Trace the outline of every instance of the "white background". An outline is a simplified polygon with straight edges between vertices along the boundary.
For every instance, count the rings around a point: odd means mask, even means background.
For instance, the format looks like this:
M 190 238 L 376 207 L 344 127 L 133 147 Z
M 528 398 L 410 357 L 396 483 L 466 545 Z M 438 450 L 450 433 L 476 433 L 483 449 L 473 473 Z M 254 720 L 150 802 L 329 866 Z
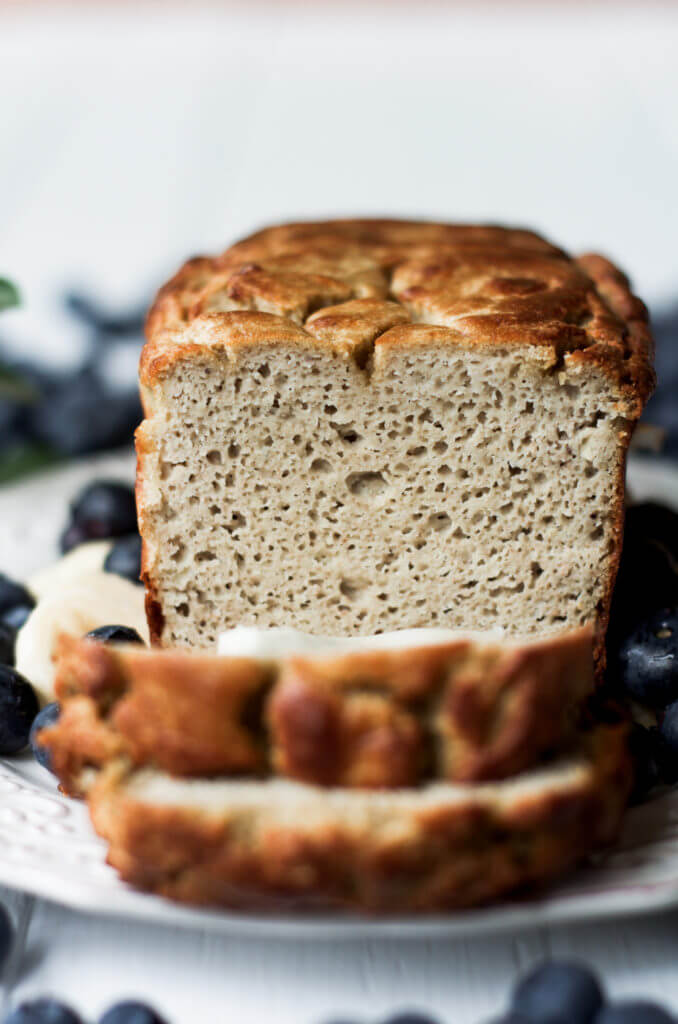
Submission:
M 81 340 L 59 310 L 59 290 L 74 283 L 92 288 L 113 305 L 144 299 L 188 254 L 221 249 L 232 239 L 270 220 L 331 214 L 380 213 L 522 223 L 536 227 L 574 251 L 598 246 L 629 269 L 641 294 L 658 310 L 678 295 L 678 12 L 673 6 L 599 6 L 459 9 L 415 3 L 394 7 L 192 9 L 168 11 L 129 4 L 101 11 L 25 3 L 0 9 L 0 272 L 19 280 L 29 307 L 7 316 L 2 329 L 28 348 L 56 360 L 75 358 Z M 92 1015 L 126 992 L 146 994 L 178 1024 L 213 1022 L 309 1024 L 343 1013 L 367 1022 L 407 1004 L 431 1009 L 451 1024 L 477 1024 L 500 1009 L 515 972 L 545 952 L 583 956 L 601 968 L 615 994 L 649 994 L 678 1003 L 675 970 L 678 917 L 615 925 L 592 925 L 465 942 L 308 944 L 255 943 L 90 919 L 18 898 L 14 906 L 26 927 L 25 953 L 9 981 L 16 997 L 51 989 Z
M 23 3 L 0 10 L 0 272 L 18 278 L 29 304 L 29 313 L 14 313 L 4 327 L 52 357 L 63 357 L 75 347 L 71 326 L 60 322 L 56 300 L 62 285 L 87 284 L 115 304 L 144 299 L 188 254 L 215 250 L 263 223 L 287 218 L 377 212 L 466 220 L 494 220 L 535 226 L 572 251 L 598 247 L 627 267 L 643 297 L 657 309 L 678 293 L 678 6 L 601 4 L 448 7 L 416 3 L 381 7 L 300 5 L 170 8 L 121 4 L 110 8 Z

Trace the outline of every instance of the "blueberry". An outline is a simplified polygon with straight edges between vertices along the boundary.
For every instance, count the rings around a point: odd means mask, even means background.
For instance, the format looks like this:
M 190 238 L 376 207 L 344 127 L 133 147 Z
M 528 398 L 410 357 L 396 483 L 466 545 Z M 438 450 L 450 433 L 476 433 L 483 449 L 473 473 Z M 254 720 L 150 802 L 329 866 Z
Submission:
M 98 480 L 85 487 L 76 497 L 71 506 L 71 518 L 73 523 L 82 528 L 87 539 L 101 539 L 122 536 L 137 532 L 137 524 L 136 507 L 133 487 L 117 481 Z
M 593 972 L 581 964 L 569 962 L 547 962 L 538 966 L 519 982 L 514 991 L 511 1009 L 532 1024 L 590 1024 L 603 1002 L 603 995 L 599 984 Z
M 52 770 L 51 761 L 51 751 L 37 742 L 37 734 L 43 729 L 49 728 L 57 722 L 60 712 L 60 706 L 58 702 L 52 702 L 41 709 L 32 724 L 29 735 L 29 740 L 32 751 L 35 758 L 40 765 L 50 771 Z
M 10 627 L 17 631 L 23 626 L 34 608 L 34 604 L 22 604 L 14 607 L 5 612 L 1 621 Z
M 673 607 L 652 613 L 630 630 L 617 648 L 611 667 L 613 683 L 616 674 L 618 684 L 629 695 L 640 702 L 656 707 L 664 707 L 678 697 L 678 609 Z
M 64 380 L 54 393 L 34 407 L 31 418 L 31 430 L 35 439 L 49 445 L 57 454 L 69 457 L 114 448 L 131 442 L 134 430 L 143 417 L 136 389 L 123 392 L 110 391 L 89 367 Z
M 18 607 L 28 607 L 32 609 L 35 604 L 35 600 L 26 588 L 21 584 L 17 583 L 2 573 L 0 573 L 0 620 L 7 621 L 7 613 Z
M 629 552 L 651 542 L 662 546 L 674 560 L 678 560 L 678 513 L 667 507 L 655 502 L 643 502 L 629 507 L 626 511 L 624 529 L 624 548 Z
M 678 700 L 669 705 L 660 717 L 657 735 L 655 758 L 662 781 L 672 784 L 678 781 Z
M 34 690 L 30 683 L 12 667 L 3 664 L 0 668 L 0 755 L 13 755 L 24 749 L 29 741 L 30 728 L 39 710 L 39 703 Z
M 109 552 L 104 562 L 104 570 L 121 576 L 135 583 L 140 583 L 141 563 L 141 538 L 138 532 L 118 539 Z
M 659 730 L 662 737 L 678 759 L 678 700 L 669 705 L 664 711 L 660 721 Z
M 88 531 L 85 525 L 71 522 L 62 533 L 59 540 L 59 548 L 62 554 L 68 553 L 69 551 L 91 539 Z
M 2 397 L 0 401 L 0 450 L 4 453 L 15 447 L 25 443 L 29 440 L 25 427 L 26 413 L 25 403 Z
M 10 625 L 0 621 L 0 664 L 9 665 L 14 665 L 15 654 L 16 630 Z
M 415 1011 L 405 1011 L 396 1014 L 386 1019 L 382 1024 L 437 1024 L 436 1019 L 427 1014 L 422 1013 Z
M 139 1002 L 131 1001 L 125 1001 L 116 1004 L 106 1011 L 101 1018 L 99 1024 L 166 1024 L 166 1020 L 148 1006 Z
M 677 561 L 663 542 L 626 536 L 613 596 L 608 634 L 608 646 L 613 652 L 631 628 L 652 611 L 678 603 L 678 586 Z
M 9 956 L 13 942 L 13 929 L 10 917 L 4 905 L 0 904 L 0 978 L 6 962 Z
M 675 1024 L 673 1016 L 657 1004 L 643 1001 L 627 1001 L 608 1004 L 596 1015 L 594 1024 Z
M 72 291 L 67 293 L 65 300 L 66 307 L 87 324 L 95 329 L 99 334 L 108 335 L 140 335 L 143 329 L 144 312 L 140 309 L 116 315 L 104 310 L 100 305 L 89 297 L 77 291 Z
M 658 730 L 644 728 L 638 724 L 634 724 L 629 737 L 629 750 L 633 761 L 634 773 L 634 786 L 631 796 L 632 803 L 640 803 L 645 799 L 649 791 L 655 787 L 661 780 L 657 754 L 658 750 Z
M 13 1010 L 5 1020 L 3 1024 L 82 1024 L 82 1019 L 70 1008 L 62 1003 L 50 998 L 42 998 L 23 1003 Z
M 89 631 L 86 635 L 86 638 L 109 644 L 144 644 L 143 640 L 135 629 L 129 627 L 118 625 L 105 625 Z

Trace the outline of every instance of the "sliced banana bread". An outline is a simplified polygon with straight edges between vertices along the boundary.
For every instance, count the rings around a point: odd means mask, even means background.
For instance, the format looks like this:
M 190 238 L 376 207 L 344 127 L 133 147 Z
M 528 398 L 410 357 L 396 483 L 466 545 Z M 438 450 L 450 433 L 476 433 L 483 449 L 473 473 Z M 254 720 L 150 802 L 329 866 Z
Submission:
M 570 746 L 583 706 L 593 689 L 591 629 L 583 628 L 576 633 L 518 644 L 490 636 L 467 635 L 440 646 L 273 660 L 225 657 L 217 654 L 107 646 L 88 640 L 62 638 L 56 676 L 56 692 L 63 709 L 58 723 L 41 736 L 52 752 L 53 767 L 66 791 L 75 792 L 84 767 L 100 767 L 115 757 L 125 757 L 136 766 L 152 766 L 176 776 L 241 775 L 260 777 L 276 774 L 319 785 L 353 788 L 393 788 L 417 786 L 432 778 L 464 781 L 502 778 L 533 766 L 544 754 Z
M 178 779 L 148 767 L 133 771 L 126 760 L 113 761 L 98 775 L 89 777 L 89 808 L 95 828 L 109 841 L 109 861 L 127 882 L 164 896 L 186 902 L 248 908 L 337 907 L 384 913 L 432 911 L 485 903 L 520 887 L 525 889 L 551 880 L 615 837 L 631 783 L 624 725 L 603 725 L 583 735 L 571 756 L 519 777 L 495 784 L 458 785 L 437 782 L 418 789 L 387 791 L 327 790 L 287 780 L 241 781 L 218 779 Z

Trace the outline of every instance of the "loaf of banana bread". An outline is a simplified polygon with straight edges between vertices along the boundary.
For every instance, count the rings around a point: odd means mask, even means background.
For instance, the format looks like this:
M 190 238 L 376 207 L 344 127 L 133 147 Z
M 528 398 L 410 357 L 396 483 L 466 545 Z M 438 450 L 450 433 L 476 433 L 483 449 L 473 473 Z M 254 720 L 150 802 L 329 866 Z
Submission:
M 545 634 L 593 623 L 601 646 L 621 544 L 625 459 L 632 431 L 654 383 L 646 311 L 620 272 L 598 255 L 575 259 L 527 230 L 392 221 L 356 220 L 282 226 L 262 231 L 217 257 L 193 259 L 161 290 L 150 313 L 140 375 L 146 417 L 138 432 L 138 498 L 148 612 L 153 639 L 164 646 L 213 646 L 220 631 L 236 624 L 289 625 L 312 632 L 360 635 L 421 625 L 481 629 L 499 626 L 521 635 Z

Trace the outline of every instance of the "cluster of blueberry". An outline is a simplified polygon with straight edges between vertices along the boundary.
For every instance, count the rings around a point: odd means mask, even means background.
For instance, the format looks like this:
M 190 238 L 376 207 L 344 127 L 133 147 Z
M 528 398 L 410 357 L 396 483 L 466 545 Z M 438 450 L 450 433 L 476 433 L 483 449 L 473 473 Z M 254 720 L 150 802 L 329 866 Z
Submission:
M 513 992 L 509 1011 L 492 1024 L 677 1024 L 672 1014 L 656 1003 L 638 1000 L 620 1001 L 607 1001 L 598 978 L 588 967 L 578 963 L 550 961 L 539 965 L 518 982 Z
M 120 346 L 130 351 L 132 366 L 142 343 L 143 314 L 140 309 L 114 317 L 82 295 L 70 292 L 65 299 L 67 309 L 85 325 L 90 341 L 85 357 L 79 366 L 66 372 L 16 358 L 10 347 L 0 348 L 0 480 L 8 479 L 60 457 L 70 457 L 114 448 L 129 443 L 142 416 L 135 373 L 125 374 L 122 380 L 112 372 L 114 350 Z M 14 302 L 5 301 L 5 306 L 19 302 L 15 291 Z
M 636 762 L 636 797 L 640 798 L 657 783 L 673 784 L 678 781 L 678 514 L 661 505 L 647 501 L 627 509 L 622 558 L 614 594 L 608 637 L 608 686 L 613 695 L 629 699 L 640 713 L 637 717 L 646 723 L 633 726 L 632 747 Z
M 58 1000 L 51 998 L 42 998 L 21 1003 L 4 1018 L 2 1024 L 83 1024 L 82 1018 L 72 1009 Z M 99 1024 L 167 1024 L 166 1020 L 151 1008 L 140 1002 L 128 1000 L 112 1005 L 100 1018 Z M 0 977 L 8 960 L 13 946 L 14 934 L 10 917 L 5 908 L 0 904 Z
M 37 696 L 31 684 L 13 668 L 16 636 L 35 604 L 35 600 L 25 587 L 0 573 L 0 755 L 13 755 L 22 751 L 28 742 L 31 727 L 39 714 L 39 704 Z
M 22 1003 L 5 1018 L 2 1024 L 85 1024 L 80 1015 L 67 1005 L 53 998 L 46 997 Z M 127 1000 L 112 1005 L 99 1019 L 98 1024 L 166 1024 L 165 1019 L 161 1017 L 150 1007 L 138 1001 Z
M 59 716 L 58 703 L 48 704 L 40 710 L 38 699 L 31 683 L 14 668 L 16 635 L 35 605 L 35 599 L 24 586 L 0 573 L 0 755 L 7 756 L 19 753 L 30 743 L 36 758 L 42 766 L 49 768 L 48 752 L 37 743 L 36 737 L 41 730 L 53 724 Z M 61 536 L 61 549 L 64 553 L 82 542 L 110 537 L 114 542 L 104 562 L 104 569 L 139 583 L 141 551 L 133 489 L 125 484 L 113 481 L 96 481 L 84 489 L 74 500 L 70 509 L 70 520 Z M 92 639 L 108 643 L 144 643 L 136 631 L 122 625 L 105 625 L 87 634 Z
M 563 961 L 549 961 L 539 965 L 518 981 L 514 988 L 507 1012 L 492 1024 L 677 1024 L 674 1015 L 656 1003 L 642 1000 L 608 1001 L 599 980 L 591 969 L 579 963 Z M 3 1024 L 83 1024 L 82 1018 L 71 1008 L 51 997 L 20 1004 L 4 1019 Z M 114 1005 L 100 1017 L 99 1024 L 168 1024 L 152 1009 L 139 1001 L 124 1001 Z M 0 904 L 0 974 L 12 947 L 13 935 L 10 917 Z M 380 1024 L 440 1024 L 432 1016 L 416 1011 L 405 1011 L 391 1016 Z M 348 1024 L 337 1020 L 332 1024 Z
M 518 982 L 514 988 L 507 1013 L 493 1020 L 492 1024 L 676 1024 L 674 1016 L 656 1003 L 642 1000 L 607 1001 L 598 978 L 590 969 L 579 963 L 563 961 L 549 961 L 539 965 Z M 382 1024 L 440 1024 L 428 1014 L 412 1011 L 395 1014 Z M 344 1021 L 336 1021 L 332 1024 L 348 1024 Z

